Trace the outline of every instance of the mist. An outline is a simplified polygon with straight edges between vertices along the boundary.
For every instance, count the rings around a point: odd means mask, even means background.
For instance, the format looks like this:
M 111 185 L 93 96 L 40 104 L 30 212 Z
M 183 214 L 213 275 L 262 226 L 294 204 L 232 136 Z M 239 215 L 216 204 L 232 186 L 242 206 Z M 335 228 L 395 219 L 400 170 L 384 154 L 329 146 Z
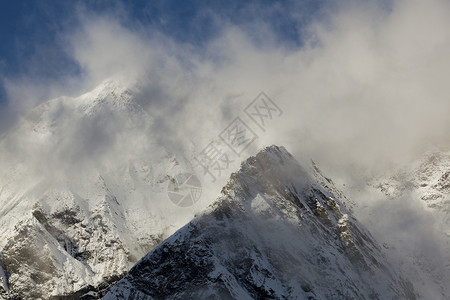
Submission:
M 142 89 L 142 105 L 159 111 L 161 132 L 153 132 L 174 145 L 186 144 L 179 137 L 186 137 L 200 147 L 216 136 L 262 91 L 274 100 L 286 113 L 259 136 L 257 148 L 273 143 L 286 145 L 292 152 L 313 158 L 334 172 L 356 166 L 366 169 L 375 169 L 421 153 L 431 145 L 447 149 L 450 142 L 446 134 L 450 121 L 448 117 L 450 88 L 446 81 L 450 64 L 449 44 L 450 35 L 448 31 L 450 7 L 447 1 L 394 1 L 388 6 L 348 1 L 338 6 L 325 7 L 318 18 L 300 31 L 304 44 L 297 47 L 277 42 L 276 35 L 267 25 L 256 32 L 253 28 L 239 28 L 221 15 L 214 16 L 224 24 L 222 31 L 200 48 L 190 44 L 178 42 L 150 28 L 126 27 L 117 15 L 93 15 L 80 9 L 80 27 L 61 33 L 67 41 L 67 51 L 78 64 L 81 70 L 79 76 L 39 85 L 26 78 L 14 79 L 4 81 L 13 115 L 26 111 L 49 98 L 64 95 L 76 96 L 90 90 L 105 79 L 118 78 L 132 82 L 138 81 Z M 252 38 L 252 34 L 264 36 L 264 40 Z M 3 132 L 10 124 L 2 124 Z
M 299 45 L 281 43 L 269 25 L 239 27 L 226 16 L 209 11 L 214 21 L 222 24 L 222 30 L 200 46 L 177 40 L 154 29 L 135 24 L 120 13 L 91 14 L 81 9 L 78 13 L 81 26 L 60 33 L 67 42 L 66 52 L 80 67 L 81 73 L 46 84 L 37 83 L 28 78 L 6 78 L 3 82 L 9 101 L 3 107 L 0 132 L 7 132 L 32 108 L 50 98 L 63 95 L 76 96 L 88 91 L 107 79 L 114 79 L 139 88 L 137 96 L 139 103 L 154 118 L 141 132 L 125 131 L 117 120 L 109 122 L 106 113 L 98 124 L 85 124 L 86 128 L 73 128 L 67 123 L 66 143 L 58 150 L 59 156 L 46 157 L 46 149 L 33 153 L 32 147 L 22 148 L 22 140 L 8 142 L 8 151 L 31 166 L 51 172 L 62 168 L 69 169 L 76 164 L 78 170 L 94 161 L 109 165 L 121 153 L 128 151 L 137 144 L 131 141 L 149 142 L 164 147 L 182 161 L 200 152 L 212 141 L 220 141 L 219 134 L 238 116 L 256 131 L 257 139 L 241 155 L 234 155 L 234 164 L 216 181 L 204 178 L 211 188 L 204 194 L 213 197 L 242 160 L 270 144 L 284 145 L 299 161 L 306 162 L 311 158 L 338 183 L 366 189 L 365 180 L 406 163 L 433 147 L 447 152 L 450 148 L 448 132 L 450 125 L 450 87 L 448 83 L 450 64 L 450 2 L 442 0 L 422 1 L 402 1 L 369 3 L 350 1 L 324 6 L 316 18 L 297 31 L 303 42 Z M 377 236 L 391 241 L 400 234 L 413 238 L 417 232 L 417 226 L 400 226 L 397 220 L 414 214 L 420 225 L 420 236 L 430 236 L 426 241 L 408 240 L 408 244 L 424 252 L 438 256 L 442 255 L 445 243 L 436 237 L 436 225 L 415 201 L 402 210 L 398 202 L 387 204 L 370 194 L 366 204 L 382 215 L 398 212 L 400 216 L 384 219 L 383 224 L 374 223 L 365 212 L 359 212 L 363 223 L 371 223 Z M 246 119 L 245 108 L 263 90 L 283 112 L 262 130 Z M 117 132 L 129 137 L 128 142 L 118 142 Z M 369 191 L 352 194 L 354 202 Z M 81 132 L 91 132 L 86 136 L 79 137 Z M 81 140 L 74 149 L 72 142 Z

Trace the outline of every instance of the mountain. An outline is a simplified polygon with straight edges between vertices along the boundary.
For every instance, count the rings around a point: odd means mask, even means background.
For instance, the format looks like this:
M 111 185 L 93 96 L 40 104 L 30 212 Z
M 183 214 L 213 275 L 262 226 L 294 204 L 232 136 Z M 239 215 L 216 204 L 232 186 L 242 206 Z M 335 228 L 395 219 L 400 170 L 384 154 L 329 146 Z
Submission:
M 166 192 L 167 186 L 183 169 L 178 160 L 157 142 L 153 132 L 156 125 L 154 114 L 139 104 L 139 84 L 126 85 L 114 80 L 107 80 L 91 91 L 78 97 L 60 97 L 39 105 L 0 139 L 0 298 L 21 299 L 78 298 L 87 293 L 99 293 L 124 275 L 140 258 L 191 219 L 198 208 L 181 208 L 170 202 Z
M 448 231 L 447 233 L 450 237 L 450 153 L 438 151 L 431 151 L 426 153 L 419 159 L 408 165 L 396 170 L 384 178 L 379 178 L 371 183 L 389 197 L 399 197 L 403 195 L 409 194 L 424 201 L 428 207 L 434 209 L 440 216 L 443 222 L 448 225 Z
M 123 279 L 118 282 L 103 299 L 111 299 L 415 299 L 416 295 L 412 285 L 393 269 L 387 262 L 380 247 L 365 228 L 359 223 L 333 193 L 332 182 L 316 172 L 314 177 L 308 169 L 304 168 L 282 147 L 271 146 L 243 162 L 239 171 L 233 174 L 216 201 L 189 223 L 167 239 L 138 262 Z M 325 188 L 320 182 L 327 183 Z
M 374 219 L 369 225 L 374 235 L 376 235 L 381 222 L 389 224 L 388 230 L 395 234 L 384 235 L 385 229 L 381 229 L 379 240 L 388 245 L 386 252 L 397 252 L 392 261 L 401 272 L 409 274 L 409 278 L 417 288 L 424 299 L 446 299 L 450 293 L 450 153 L 436 150 L 427 152 L 417 159 L 413 161 L 374 179 L 370 183 L 371 187 L 379 192 L 378 197 L 382 199 L 381 204 L 371 212 Z M 383 241 L 384 237 L 390 240 Z

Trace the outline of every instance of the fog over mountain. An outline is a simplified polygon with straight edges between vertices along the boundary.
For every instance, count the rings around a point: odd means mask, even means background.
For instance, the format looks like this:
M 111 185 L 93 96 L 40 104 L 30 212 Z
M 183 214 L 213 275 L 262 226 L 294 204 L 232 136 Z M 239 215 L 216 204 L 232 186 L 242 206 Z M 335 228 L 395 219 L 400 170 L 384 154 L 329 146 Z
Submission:
M 189 299 L 193 298 L 236 299 L 416 299 L 416 292 L 412 284 L 385 263 L 381 250 L 371 236 L 346 209 L 343 203 L 332 194 L 333 186 L 329 181 L 327 188 L 321 182 L 328 181 L 316 172 L 314 177 L 307 168 L 299 165 L 284 147 L 271 146 L 266 148 L 242 163 L 241 169 L 234 173 L 216 201 L 202 213 L 147 255 L 135 265 L 126 277 L 115 285 L 104 299 Z
M 49 80 L 40 79 L 27 73 L 13 76 L 1 75 L 7 101 L 0 104 L 0 178 L 6 183 L 17 163 L 22 185 L 31 188 L 43 178 L 55 186 L 100 171 L 115 170 L 133 160 L 148 161 L 156 151 L 159 157 L 173 158 L 181 169 L 198 174 L 202 181 L 202 196 L 194 208 L 186 208 L 187 215 L 193 215 L 213 202 L 233 171 L 237 170 L 242 161 L 268 145 L 283 145 L 303 164 L 312 159 L 354 203 L 354 215 L 381 242 L 385 242 L 393 265 L 413 264 L 417 257 L 431 258 L 430 266 L 445 266 L 435 274 L 442 282 L 450 282 L 449 246 L 448 191 L 445 187 L 448 166 L 445 158 L 450 148 L 450 86 L 447 82 L 450 74 L 450 2 L 445 0 L 345 1 L 326 1 L 305 21 L 308 5 L 282 4 L 250 4 L 239 12 L 253 21 L 239 22 L 228 12 L 207 8 L 199 9 L 198 15 L 206 15 L 221 29 L 199 44 L 184 40 L 133 19 L 125 6 L 117 3 L 104 12 L 92 11 L 82 4 L 75 5 L 76 26 L 65 26 L 58 33 L 58 42 L 80 71 Z M 241 117 L 253 130 L 257 137 L 240 155 L 234 155 L 229 167 L 213 180 L 193 165 L 193 158 L 213 140 L 221 142 L 219 136 L 236 117 Z M 119 83 L 121 98 L 129 89 L 140 114 L 148 114 L 139 125 L 123 115 L 111 116 L 110 105 L 106 110 L 95 111 L 95 118 L 75 122 L 71 109 L 80 105 L 75 99 L 112 82 Z M 262 129 L 251 122 L 244 110 L 262 91 L 283 111 Z M 256 16 L 274 15 L 274 11 L 299 22 L 291 29 L 296 38 L 289 42 L 279 39 L 280 32 Z M 56 139 L 28 134 L 41 119 L 44 111 L 45 129 L 56 135 Z M 424 284 L 422 291 L 434 289 L 432 280 L 416 278 Z M 435 203 L 424 196 L 440 194 Z M 430 153 L 441 153 L 436 160 L 428 160 Z M 405 266 L 404 271 L 413 274 L 417 268 Z M 116 97 L 108 88 L 105 98 Z M 430 167 L 414 167 L 424 161 Z M 183 215 L 183 210 L 178 208 L 174 214 Z M 424 183 L 430 189 L 423 193 Z M 63 96 L 50 103 L 46 101 Z
M 398 1 L 374 4 L 346 1 L 342 4 L 328 4 L 306 28 L 298 27 L 304 39 L 300 47 L 277 42 L 275 34 L 263 24 L 254 32 L 249 28 L 236 26 L 219 13 L 215 17 L 223 23 L 222 31 L 200 48 L 187 43 L 181 43 L 150 28 L 131 26 L 116 14 L 93 15 L 81 9 L 78 13 L 82 26 L 61 32 L 68 52 L 81 68 L 81 75 L 39 86 L 24 78 L 4 78 L 11 110 L 3 113 L 20 115 L 38 102 L 59 95 L 78 95 L 93 88 L 105 79 L 118 77 L 130 81 L 137 80 L 143 85 L 142 102 L 159 111 L 162 116 L 160 122 L 161 139 L 182 149 L 191 141 L 202 145 L 220 132 L 260 91 L 264 91 L 288 113 L 257 140 L 262 146 L 268 140 L 281 140 L 294 146 L 295 151 L 303 151 L 342 173 L 355 166 L 375 168 L 418 153 L 432 146 L 447 147 L 450 141 L 445 134 L 449 121 L 447 117 L 449 88 L 445 81 L 449 65 L 448 48 L 450 36 L 447 30 L 449 6 L 447 1 Z M 2 124 L 2 132 L 14 123 Z

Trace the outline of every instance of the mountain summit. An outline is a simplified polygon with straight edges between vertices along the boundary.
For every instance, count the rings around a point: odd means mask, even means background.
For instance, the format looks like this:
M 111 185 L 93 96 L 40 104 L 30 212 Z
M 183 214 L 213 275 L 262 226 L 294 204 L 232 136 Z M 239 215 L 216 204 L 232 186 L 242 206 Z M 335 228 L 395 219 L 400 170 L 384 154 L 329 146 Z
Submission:
M 182 169 L 173 155 L 157 142 L 153 129 L 155 116 L 139 105 L 139 87 L 108 79 L 93 90 L 78 97 L 60 97 L 41 104 L 0 138 L 0 297 L 31 299 L 43 299 L 74 296 L 103 289 L 123 276 L 141 257 L 194 217 L 193 210 L 180 208 L 171 203 L 166 194 L 167 185 Z
M 415 293 L 410 283 L 402 278 L 387 263 L 378 245 L 368 232 L 352 216 L 342 203 L 331 193 L 331 189 L 323 187 L 282 147 L 270 146 L 243 162 L 239 171 L 233 174 L 216 202 L 139 261 L 123 279 L 117 283 L 104 299 L 416 299 Z

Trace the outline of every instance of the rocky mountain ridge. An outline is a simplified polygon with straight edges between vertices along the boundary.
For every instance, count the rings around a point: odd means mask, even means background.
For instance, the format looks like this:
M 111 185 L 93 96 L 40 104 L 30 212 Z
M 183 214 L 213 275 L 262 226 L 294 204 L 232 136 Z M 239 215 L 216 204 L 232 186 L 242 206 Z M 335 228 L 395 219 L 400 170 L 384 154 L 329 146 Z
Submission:
M 369 233 L 331 192 L 322 186 L 282 147 L 270 146 L 244 162 L 240 170 L 233 174 L 216 202 L 139 261 L 124 278 L 115 285 L 104 299 L 184 299 L 188 298 L 205 299 L 415 299 L 416 295 L 411 284 L 388 265 L 379 246 Z

